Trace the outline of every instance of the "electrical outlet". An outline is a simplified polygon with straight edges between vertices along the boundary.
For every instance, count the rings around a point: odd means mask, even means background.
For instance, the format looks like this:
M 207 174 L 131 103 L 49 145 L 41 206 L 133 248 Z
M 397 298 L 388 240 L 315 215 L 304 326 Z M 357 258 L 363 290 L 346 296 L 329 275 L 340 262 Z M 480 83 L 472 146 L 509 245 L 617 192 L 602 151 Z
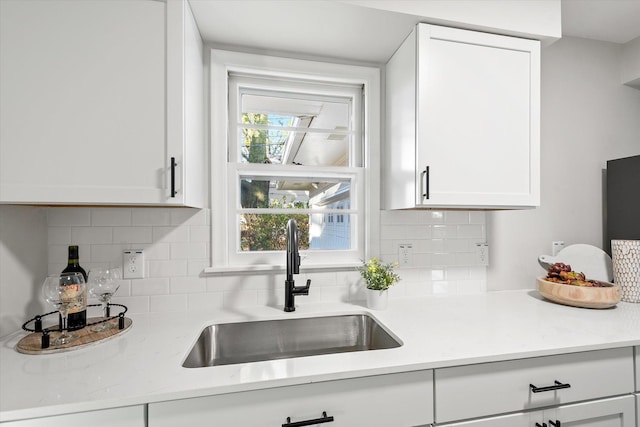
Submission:
M 476 264 L 482 266 L 489 266 L 489 247 L 488 243 L 477 243 L 475 246 L 475 252 Z
M 144 278 L 145 274 L 145 270 L 144 253 L 142 250 L 128 250 L 123 252 L 123 278 L 126 279 Z
M 411 243 L 404 243 L 398 245 L 398 257 L 399 261 L 398 262 L 400 267 L 408 267 L 413 265 L 413 248 Z
M 564 247 L 564 241 L 553 241 L 552 244 L 552 256 L 556 256 Z

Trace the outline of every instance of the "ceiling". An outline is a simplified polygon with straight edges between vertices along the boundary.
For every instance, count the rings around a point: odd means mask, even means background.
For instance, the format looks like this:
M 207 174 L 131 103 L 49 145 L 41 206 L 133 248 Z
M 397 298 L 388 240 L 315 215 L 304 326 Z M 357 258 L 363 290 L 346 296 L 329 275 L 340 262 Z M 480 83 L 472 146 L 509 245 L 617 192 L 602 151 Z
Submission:
M 360 6 L 340 1 L 314 0 L 295 1 L 287 0 L 189 0 L 202 36 L 206 42 L 214 43 L 214 47 L 257 52 L 264 54 L 294 55 L 298 57 L 329 58 L 352 62 L 373 63 L 386 63 L 391 56 L 421 17 Z M 617 43 L 625 43 L 640 36 L 640 0 L 561 0 L 563 35 L 600 40 Z
M 569 36 L 593 39 L 623 44 L 640 36 L 640 0 L 561 0 L 562 16 L 562 32 L 564 36 Z

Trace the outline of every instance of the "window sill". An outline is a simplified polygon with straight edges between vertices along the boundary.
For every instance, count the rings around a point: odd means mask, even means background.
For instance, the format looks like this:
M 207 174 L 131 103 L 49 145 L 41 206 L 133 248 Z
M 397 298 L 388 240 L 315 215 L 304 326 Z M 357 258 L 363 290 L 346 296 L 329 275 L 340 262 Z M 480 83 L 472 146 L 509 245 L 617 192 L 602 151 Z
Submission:
M 209 276 L 222 275 L 241 274 L 245 275 L 258 274 L 273 273 L 277 274 L 282 273 L 286 273 L 286 267 L 282 265 L 258 264 L 254 265 L 219 266 L 205 268 L 202 275 Z M 300 265 L 300 273 L 324 272 L 329 271 L 355 271 L 355 268 L 361 264 L 358 263 L 337 263 L 333 264 Z

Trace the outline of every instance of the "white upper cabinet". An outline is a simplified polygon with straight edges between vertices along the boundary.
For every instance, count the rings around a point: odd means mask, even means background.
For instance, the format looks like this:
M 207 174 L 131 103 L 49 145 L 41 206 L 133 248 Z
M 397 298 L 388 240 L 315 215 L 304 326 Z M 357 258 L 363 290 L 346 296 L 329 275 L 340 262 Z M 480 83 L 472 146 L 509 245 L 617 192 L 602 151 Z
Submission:
M 391 58 L 386 67 L 386 134 L 383 161 L 384 208 L 389 209 L 444 207 L 483 208 L 517 208 L 538 206 L 540 197 L 539 170 L 540 41 L 538 41 L 423 24 L 419 24 Z
M 3 0 L 0 5 L 1 35 L 0 99 L 1 103 L 0 158 L 0 203 L 168 205 L 204 206 L 206 191 L 206 155 L 203 125 L 203 75 L 202 42 L 187 2 L 182 0 L 156 1 L 127 1 Z

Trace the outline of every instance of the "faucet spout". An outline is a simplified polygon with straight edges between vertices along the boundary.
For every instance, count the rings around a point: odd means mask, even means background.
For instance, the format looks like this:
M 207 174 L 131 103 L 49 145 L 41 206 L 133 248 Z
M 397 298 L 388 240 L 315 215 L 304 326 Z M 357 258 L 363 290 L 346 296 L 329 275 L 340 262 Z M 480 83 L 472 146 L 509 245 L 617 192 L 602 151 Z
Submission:
M 308 295 L 311 279 L 307 280 L 306 286 L 295 286 L 294 274 L 299 274 L 300 258 L 299 253 L 298 230 L 296 221 L 293 219 L 289 219 L 286 229 L 287 244 L 286 259 L 285 301 L 284 312 L 290 312 L 295 311 L 295 295 Z

